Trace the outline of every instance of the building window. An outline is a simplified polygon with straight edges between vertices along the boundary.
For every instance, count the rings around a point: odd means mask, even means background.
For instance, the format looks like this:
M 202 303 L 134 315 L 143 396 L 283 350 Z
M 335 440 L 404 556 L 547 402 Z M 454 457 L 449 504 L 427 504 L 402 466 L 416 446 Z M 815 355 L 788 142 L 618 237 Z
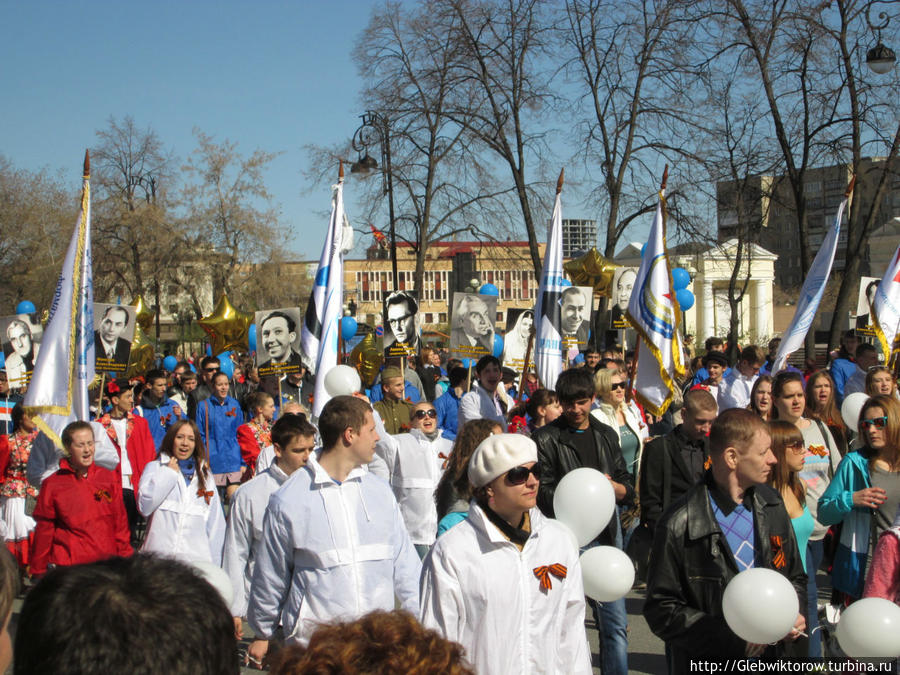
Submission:
M 439 322 L 442 323 L 446 323 L 447 321 L 447 313 L 439 313 Z

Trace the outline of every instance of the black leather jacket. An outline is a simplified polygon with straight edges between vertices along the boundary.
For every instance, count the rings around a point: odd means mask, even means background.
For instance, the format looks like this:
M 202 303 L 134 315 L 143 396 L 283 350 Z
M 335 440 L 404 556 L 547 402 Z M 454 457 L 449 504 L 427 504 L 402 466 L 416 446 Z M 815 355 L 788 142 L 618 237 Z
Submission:
M 576 449 L 567 443 L 563 434 L 568 426 L 562 415 L 557 420 L 535 431 L 532 436 L 538 448 L 538 457 L 541 463 L 541 474 L 537 503 L 542 513 L 549 517 L 554 517 L 553 500 L 556 487 L 564 475 L 570 471 L 582 467 Z M 621 452 L 618 438 L 613 430 L 592 416 L 589 423 L 599 454 L 599 463 L 602 471 L 611 476 L 614 481 L 623 484 L 626 488 L 626 495 L 618 504 L 631 504 L 634 500 L 634 487 L 632 478 Z M 597 537 L 601 544 L 612 545 L 615 540 L 615 529 L 618 525 L 618 518 L 612 518 L 608 527 Z
M 723 617 L 722 598 L 725 587 L 738 572 L 737 564 L 714 516 L 710 501 L 711 474 L 707 473 L 705 478 L 674 503 L 658 522 L 649 564 L 647 598 L 642 611 L 652 631 L 669 645 L 673 653 L 670 673 L 690 673 L 690 659 L 723 660 L 745 657 L 746 643 L 731 631 Z M 790 580 L 798 595 L 800 613 L 806 614 L 806 576 L 798 550 L 791 522 L 780 497 L 774 489 L 759 484 L 749 490 L 754 513 L 756 566 L 775 569 Z M 785 561 L 779 566 L 774 562 L 779 537 Z

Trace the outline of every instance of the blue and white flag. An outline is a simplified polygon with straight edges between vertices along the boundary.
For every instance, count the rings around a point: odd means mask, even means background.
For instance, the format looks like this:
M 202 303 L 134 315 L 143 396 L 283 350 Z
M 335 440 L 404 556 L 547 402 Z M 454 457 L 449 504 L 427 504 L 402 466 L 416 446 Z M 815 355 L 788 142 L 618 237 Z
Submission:
M 325 390 L 324 381 L 325 375 L 338 364 L 338 337 L 340 329 L 339 322 L 342 315 L 343 281 L 343 257 L 345 230 L 345 219 L 343 199 L 343 167 L 341 166 L 338 183 L 333 188 L 332 209 L 326 237 L 315 278 L 314 286 L 301 329 L 301 354 L 304 364 L 315 377 L 314 399 L 311 414 L 316 419 L 330 397 Z
M 58 448 L 62 450 L 61 434 L 66 425 L 75 420 L 89 421 L 88 386 L 95 377 L 95 361 L 93 319 L 93 300 L 91 255 L 89 157 L 86 152 L 84 167 L 81 207 L 58 281 L 41 345 L 23 405 L 38 427 Z
M 537 327 L 533 360 L 539 380 L 544 388 L 555 389 L 556 382 L 562 370 L 563 348 L 560 330 L 560 295 L 564 287 L 569 285 L 563 274 L 562 257 L 562 238 L 561 191 L 563 176 L 562 172 L 559 179 L 540 281 L 535 309 Z
M 671 402 L 676 385 L 673 378 L 684 374 L 683 351 L 680 330 L 680 309 L 673 290 L 670 267 L 666 251 L 665 232 L 665 201 L 664 188 L 660 192 L 656 213 L 630 298 L 626 316 L 639 335 L 641 341 L 638 347 L 637 366 L 635 377 L 631 385 L 636 397 L 648 412 L 654 415 L 663 415 Z
M 900 247 L 899 245 L 885 274 L 877 288 L 870 312 L 875 332 L 884 355 L 884 364 L 889 365 L 891 361 L 892 351 L 896 338 L 900 329 Z
M 784 369 L 789 355 L 802 347 L 806 336 L 814 320 L 831 271 L 838 243 L 843 214 L 855 181 L 851 181 L 846 194 L 838 208 L 834 222 L 826 236 L 811 266 L 800 293 L 794 315 L 790 324 L 783 335 L 779 349 L 770 371 L 773 375 Z

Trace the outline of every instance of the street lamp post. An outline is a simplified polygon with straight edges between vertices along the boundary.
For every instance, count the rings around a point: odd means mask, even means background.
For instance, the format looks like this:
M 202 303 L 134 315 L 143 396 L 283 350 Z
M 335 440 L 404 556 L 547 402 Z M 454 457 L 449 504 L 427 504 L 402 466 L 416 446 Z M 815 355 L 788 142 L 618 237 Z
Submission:
M 890 18 L 886 12 L 882 11 L 878 13 L 879 24 L 874 24 L 871 19 L 871 11 L 874 4 L 886 4 L 886 0 L 872 0 L 865 6 L 865 14 L 868 25 L 876 34 L 877 45 L 867 51 L 866 62 L 870 69 L 877 74 L 886 74 L 892 69 L 896 60 L 896 55 L 894 51 L 882 43 L 881 32 L 890 24 Z
M 362 123 L 353 135 L 352 146 L 355 151 L 362 154 L 357 162 L 351 165 L 351 173 L 358 173 L 364 176 L 379 166 L 377 161 L 368 155 L 368 146 L 378 141 L 381 150 L 382 164 L 383 193 L 388 196 L 389 215 L 390 249 L 392 268 L 393 290 L 399 290 L 396 247 L 395 220 L 390 145 L 390 130 L 388 118 L 374 111 L 368 111 L 361 116 Z

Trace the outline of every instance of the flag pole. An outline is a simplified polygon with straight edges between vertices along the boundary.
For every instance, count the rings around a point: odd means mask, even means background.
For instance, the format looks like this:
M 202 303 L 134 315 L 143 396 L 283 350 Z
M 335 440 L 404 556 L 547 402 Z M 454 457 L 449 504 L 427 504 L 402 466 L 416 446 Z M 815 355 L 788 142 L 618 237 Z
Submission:
M 525 377 L 528 369 L 528 365 L 531 355 L 532 348 L 536 332 L 533 321 L 529 333 L 529 338 L 527 344 L 524 363 L 522 373 L 519 384 L 519 389 L 516 404 L 521 403 L 524 392 Z

